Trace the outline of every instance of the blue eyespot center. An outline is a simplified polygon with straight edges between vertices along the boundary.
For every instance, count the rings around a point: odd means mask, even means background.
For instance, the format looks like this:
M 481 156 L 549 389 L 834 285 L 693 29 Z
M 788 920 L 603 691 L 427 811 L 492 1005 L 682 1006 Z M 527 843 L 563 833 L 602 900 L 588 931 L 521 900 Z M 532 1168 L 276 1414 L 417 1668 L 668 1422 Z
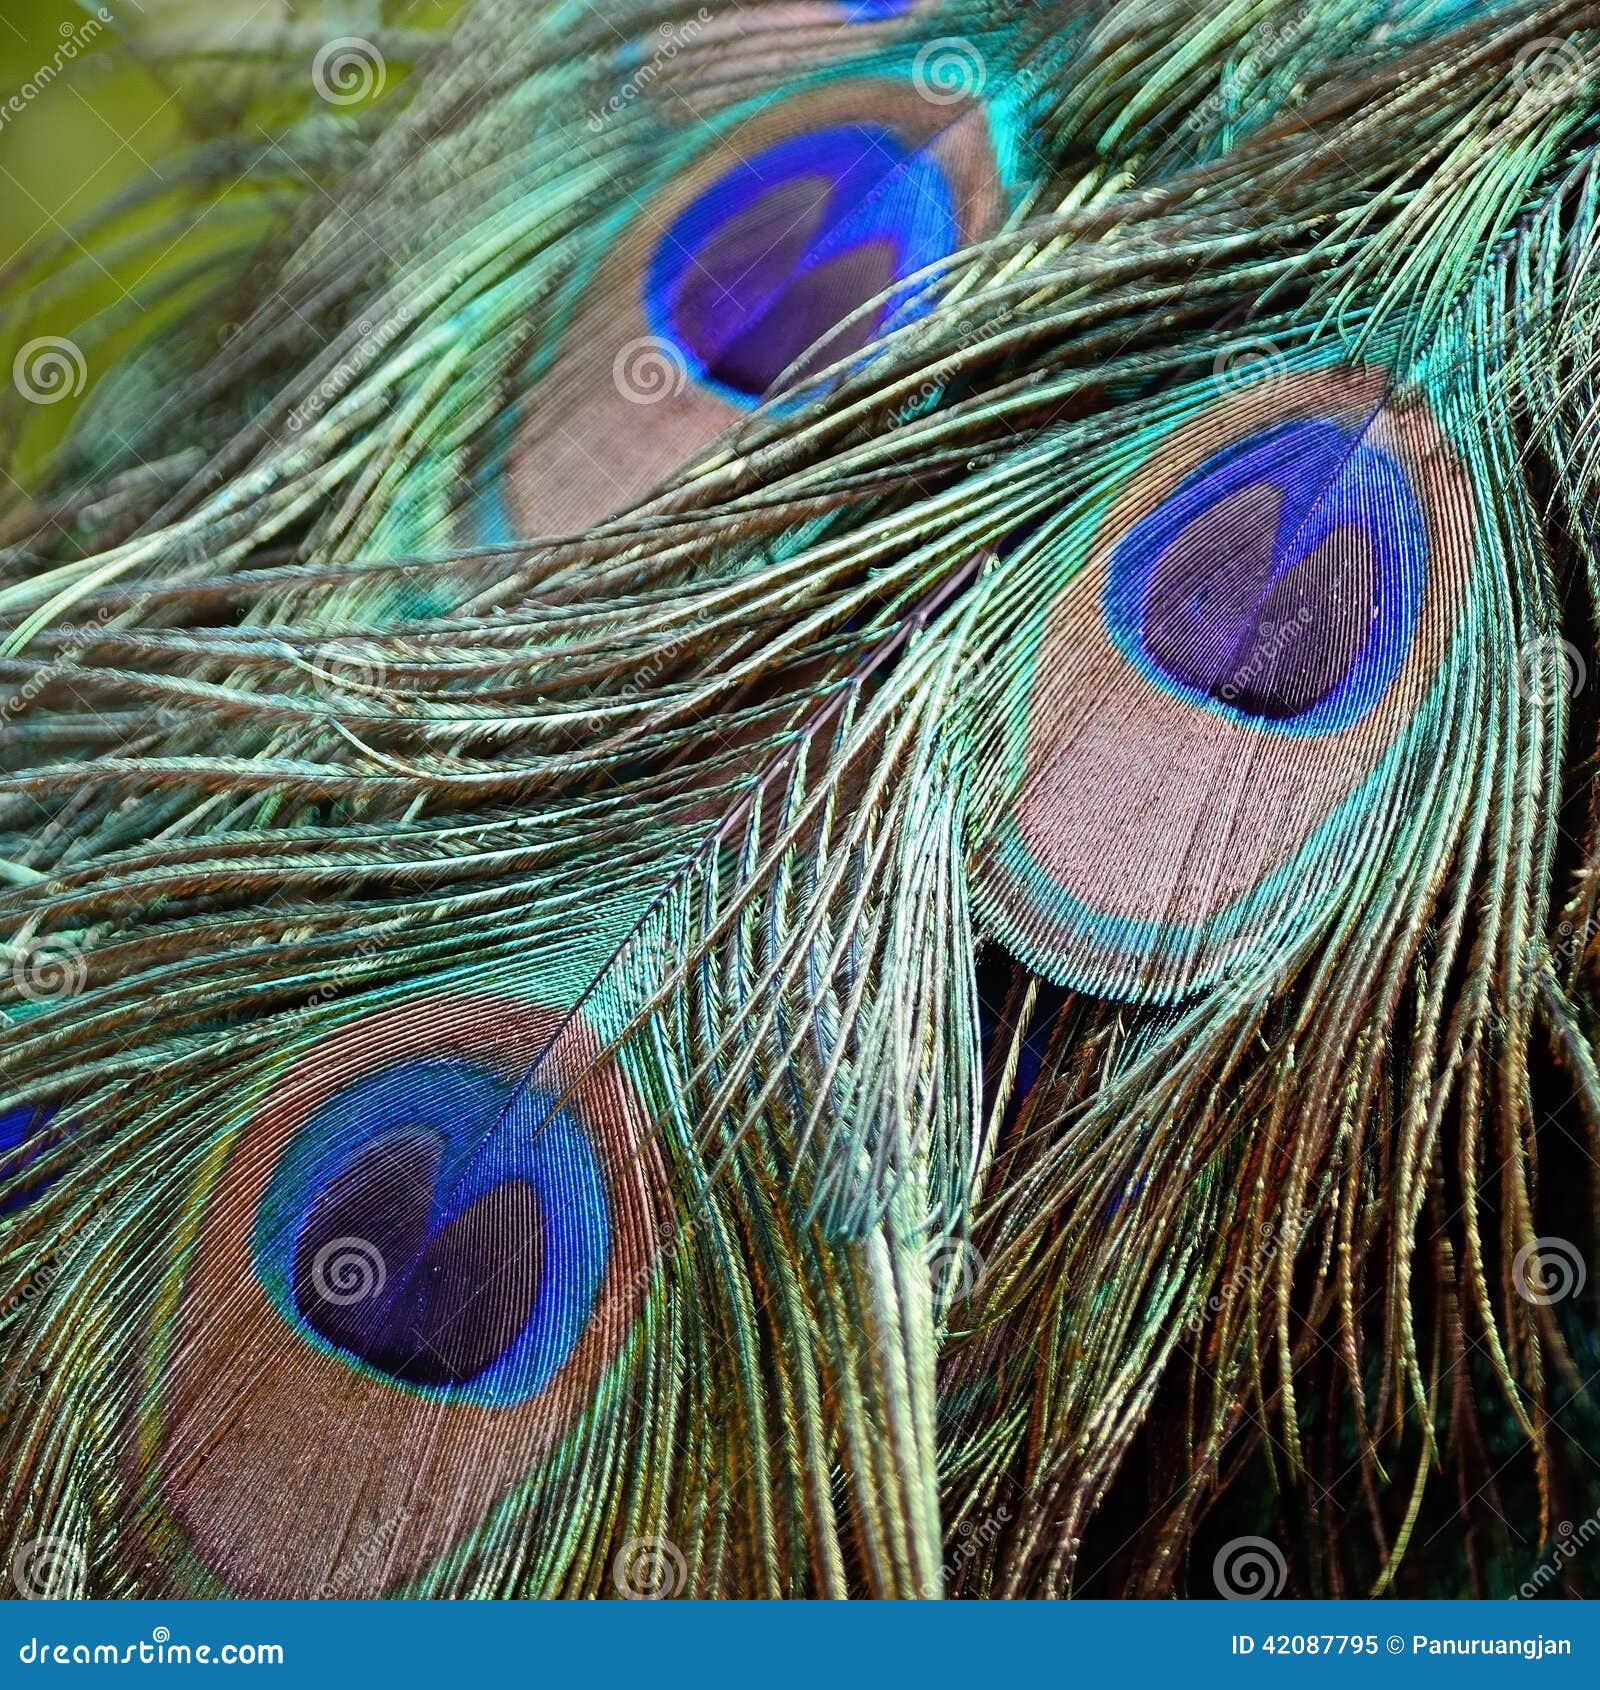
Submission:
M 1210 457 L 1121 539 L 1112 557 L 1104 607 L 1115 643 L 1164 689 L 1235 717 L 1300 735 L 1335 731 L 1365 716 L 1395 676 L 1415 631 L 1428 549 L 1423 518 L 1405 472 L 1395 458 L 1346 425 L 1315 419 L 1290 422 L 1263 431 Z
M 57 1116 L 55 1104 L 25 1105 L 0 1115 L 0 1185 L 12 1181 L 38 1160 L 55 1138 L 46 1130 Z M 35 1201 L 60 1175 L 52 1172 L 0 1198 L 0 1215 L 19 1210 Z
M 329 1342 L 396 1378 L 428 1386 L 464 1385 L 487 1370 L 525 1327 L 536 1301 L 543 1242 L 538 1193 L 526 1180 L 506 1180 L 434 1231 L 433 1198 L 445 1147 L 443 1136 L 418 1132 L 377 1140 L 356 1156 L 315 1204 L 295 1244 L 294 1301 L 304 1319 Z
M 279 1162 L 261 1203 L 253 1238 L 258 1269 L 278 1309 L 316 1341 L 369 1371 L 421 1390 L 476 1402 L 515 1403 L 542 1390 L 571 1353 L 593 1313 L 610 1253 L 605 1185 L 587 1135 L 565 1109 L 483 1065 L 457 1058 L 404 1061 L 346 1086 L 308 1120 Z
M 924 150 L 908 150 L 896 134 L 879 126 L 845 125 L 798 135 L 738 163 L 682 211 L 663 237 L 649 265 L 645 285 L 647 314 L 655 330 L 678 347 L 696 378 L 737 403 L 755 403 L 812 347 L 819 367 L 848 355 L 870 340 L 903 302 L 887 290 L 953 251 L 960 241 L 954 198 L 945 174 Z M 880 308 L 838 327 L 880 293 L 888 295 Z

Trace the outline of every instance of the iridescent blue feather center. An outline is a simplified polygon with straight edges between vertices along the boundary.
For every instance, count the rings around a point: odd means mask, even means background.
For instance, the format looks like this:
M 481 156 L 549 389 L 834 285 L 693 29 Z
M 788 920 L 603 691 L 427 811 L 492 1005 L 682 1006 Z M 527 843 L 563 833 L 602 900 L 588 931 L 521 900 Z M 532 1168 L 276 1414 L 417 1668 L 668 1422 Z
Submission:
M 455 1400 L 502 1404 L 520 1402 L 544 1389 L 572 1351 L 592 1314 L 610 1253 L 607 1195 L 593 1149 L 578 1122 L 548 1098 L 477 1063 L 455 1058 L 403 1061 L 349 1084 L 312 1115 L 280 1161 L 261 1202 L 252 1240 L 259 1273 L 278 1310 L 317 1344 L 406 1386 Z
M 954 196 L 943 171 L 926 151 L 910 150 L 887 128 L 852 123 L 797 135 L 739 162 L 690 203 L 674 220 L 656 248 L 645 279 L 645 311 L 653 329 L 678 348 L 695 378 L 738 404 L 757 402 L 801 355 L 821 341 L 820 361 L 832 362 L 867 342 L 904 300 L 891 293 L 883 305 L 838 328 L 856 309 L 957 248 L 960 238 Z
M 1427 554 L 1425 522 L 1405 472 L 1395 458 L 1344 424 L 1305 418 L 1264 430 L 1208 458 L 1121 539 L 1112 557 L 1104 602 L 1109 628 L 1119 648 L 1161 687 L 1204 707 L 1274 731 L 1303 736 L 1337 731 L 1367 715 L 1395 677 L 1415 632 Z

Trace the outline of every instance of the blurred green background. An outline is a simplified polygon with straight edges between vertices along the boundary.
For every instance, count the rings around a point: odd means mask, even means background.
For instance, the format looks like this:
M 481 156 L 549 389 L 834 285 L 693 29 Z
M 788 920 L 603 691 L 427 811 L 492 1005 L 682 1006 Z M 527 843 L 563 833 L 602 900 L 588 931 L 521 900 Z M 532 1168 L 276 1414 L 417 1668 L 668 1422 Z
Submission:
M 185 163 L 197 146 L 231 135 L 269 150 L 274 137 L 296 122 L 357 123 L 404 76 L 407 65 L 459 8 L 460 0 L 79 0 L 0 0 L 0 371 L 9 376 L 18 346 L 42 334 L 83 340 L 88 348 L 86 394 L 107 365 L 165 313 L 181 308 L 181 296 L 163 301 L 163 282 L 213 251 L 237 251 L 282 212 L 287 195 L 241 177 L 197 193 L 183 189 Z M 10 408 L 0 462 L 11 480 L 0 483 L 0 505 L 14 501 L 68 428 L 81 396 L 61 403 Z M 380 42 L 387 64 L 385 84 L 370 101 L 333 107 L 317 98 L 311 70 L 320 46 L 345 35 Z M 115 196 L 152 181 L 171 190 L 91 235 L 84 222 Z

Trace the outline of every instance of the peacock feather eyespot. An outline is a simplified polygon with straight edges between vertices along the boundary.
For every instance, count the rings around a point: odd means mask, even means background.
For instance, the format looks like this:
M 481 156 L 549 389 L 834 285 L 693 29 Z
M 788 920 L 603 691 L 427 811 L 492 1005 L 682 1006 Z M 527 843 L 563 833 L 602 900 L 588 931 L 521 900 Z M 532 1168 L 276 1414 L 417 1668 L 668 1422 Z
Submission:
M 1057 983 L 1114 996 L 1170 1002 L 1291 947 L 1335 901 L 1381 825 L 1403 827 L 1419 778 L 1419 747 L 1440 730 L 1475 554 L 1476 505 L 1470 480 L 1423 395 L 1398 391 L 1386 369 L 1321 366 L 1209 404 L 1163 434 L 1093 521 L 1083 552 L 1064 564 L 1027 628 L 1027 677 L 1004 721 L 1007 748 L 976 882 L 979 907 L 1015 953 Z
M 458 1059 L 402 1061 L 349 1084 L 312 1116 L 278 1166 L 258 1211 L 255 1246 L 258 1269 L 284 1317 L 298 1320 L 328 1348 L 388 1378 L 458 1400 L 510 1403 L 541 1391 L 569 1355 L 593 1309 L 609 1256 L 609 1218 L 603 1179 L 587 1135 L 569 1112 L 483 1063 Z
M 647 314 L 655 330 L 679 349 L 693 377 L 740 404 L 757 404 L 811 347 L 824 362 L 846 355 L 871 339 L 894 312 L 893 285 L 948 256 L 961 242 L 951 183 L 926 151 L 910 150 L 889 127 L 858 123 L 805 131 L 738 161 L 684 208 L 659 240 L 646 280 Z M 875 311 L 860 309 L 879 298 Z
M 239 1134 L 208 1191 L 181 1273 L 174 1333 L 151 1378 L 147 1410 L 160 1426 L 160 1494 L 194 1556 L 226 1590 L 304 1596 L 342 1555 L 338 1514 L 302 1518 L 289 1546 L 273 1517 L 274 1498 L 299 1491 L 307 1465 L 352 1492 L 372 1517 L 401 1520 L 384 1557 L 343 1594 L 372 1594 L 418 1577 L 549 1455 L 593 1407 L 635 1324 L 654 1278 L 668 1186 L 649 1116 L 633 1085 L 580 1014 L 502 999 L 449 996 L 380 1012 L 350 1025 L 291 1064 Z
M 630 217 L 625 232 L 587 274 L 553 360 L 491 442 L 463 537 L 489 543 L 576 531 L 636 502 L 775 391 L 774 386 L 845 360 L 893 321 L 909 321 L 922 307 L 913 277 L 1001 225 L 1014 185 L 1010 118 L 994 103 L 965 98 L 941 105 L 921 98 L 910 75 L 842 73 L 710 119 L 676 163 Z
M 55 1104 L 26 1104 L 0 1114 L 0 1216 L 26 1208 L 54 1183 L 54 1173 L 36 1171 L 36 1165 L 58 1132 L 73 1130 L 70 1121 L 63 1130 Z
M 1199 704 L 1293 734 L 1327 733 L 1347 726 L 1368 712 L 1392 683 L 1416 627 L 1427 548 L 1424 521 L 1406 472 L 1392 454 L 1367 442 L 1348 422 L 1313 416 L 1266 428 L 1214 454 L 1127 532 L 1112 553 L 1103 609 L 1117 647 L 1157 683 Z

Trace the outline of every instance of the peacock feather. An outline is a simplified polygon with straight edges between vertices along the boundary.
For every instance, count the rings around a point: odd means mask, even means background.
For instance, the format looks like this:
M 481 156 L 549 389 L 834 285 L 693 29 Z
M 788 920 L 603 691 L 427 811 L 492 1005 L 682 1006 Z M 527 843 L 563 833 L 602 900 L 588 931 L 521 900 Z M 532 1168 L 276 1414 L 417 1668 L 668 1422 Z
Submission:
M 0 424 L 19 473 L 0 552 L 0 929 L 11 964 L 0 1096 L 0 1483 L 13 1558 L 47 1543 L 66 1594 L 1004 1596 L 1227 1594 L 1229 1556 L 1254 1542 L 1298 1594 L 1512 1594 L 1594 1493 L 1592 1257 L 1600 1138 L 1592 694 L 1600 216 L 1600 10 L 1589 0 L 1064 0 L 1038 7 L 792 0 L 765 7 L 477 2 L 386 84 L 378 43 L 333 43 L 382 96 L 362 105 L 283 49 L 204 84 L 183 164 L 8 270 L 18 374 Z M 80 288 L 134 202 L 179 221 L 242 174 L 251 197 L 203 260 L 156 263 L 131 304 L 85 318 L 65 345 L 97 378 L 65 439 L 29 457 L 42 321 Z M 122 46 L 181 77 L 186 49 L 143 22 Z

